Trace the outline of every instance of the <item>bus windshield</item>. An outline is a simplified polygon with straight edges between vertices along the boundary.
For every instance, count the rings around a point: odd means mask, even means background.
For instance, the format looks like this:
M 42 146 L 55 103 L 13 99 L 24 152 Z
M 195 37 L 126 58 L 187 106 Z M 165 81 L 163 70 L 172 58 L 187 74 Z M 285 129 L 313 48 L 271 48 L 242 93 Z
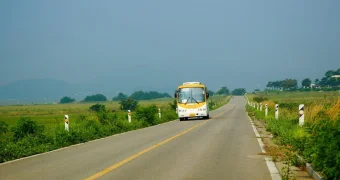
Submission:
M 183 104 L 192 103 L 197 103 L 204 102 L 205 100 L 205 95 L 204 88 L 182 88 L 180 89 L 179 90 L 179 98 L 178 102 Z

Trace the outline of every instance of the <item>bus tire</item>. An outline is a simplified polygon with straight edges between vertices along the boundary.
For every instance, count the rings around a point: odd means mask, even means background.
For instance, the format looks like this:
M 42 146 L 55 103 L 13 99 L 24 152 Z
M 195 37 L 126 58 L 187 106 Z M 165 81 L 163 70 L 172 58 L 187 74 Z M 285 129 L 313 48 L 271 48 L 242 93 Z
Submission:
M 184 118 L 179 118 L 180 121 L 184 121 L 186 119 Z

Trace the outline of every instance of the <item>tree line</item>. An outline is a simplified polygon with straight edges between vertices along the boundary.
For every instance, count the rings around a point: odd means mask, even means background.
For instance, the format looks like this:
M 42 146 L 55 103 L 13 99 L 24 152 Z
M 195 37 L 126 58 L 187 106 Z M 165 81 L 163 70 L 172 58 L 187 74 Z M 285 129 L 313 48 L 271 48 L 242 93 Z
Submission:
M 137 91 L 135 92 L 129 96 L 128 95 L 121 92 L 116 96 L 112 98 L 112 101 L 119 101 L 124 103 L 122 104 L 130 104 L 127 106 L 131 106 L 136 107 L 137 103 L 133 101 L 145 100 L 149 100 L 161 98 L 171 98 L 171 96 L 167 93 L 160 93 L 156 91 L 147 91 L 149 92 L 141 91 Z M 234 89 L 231 93 L 230 90 L 226 87 L 228 86 L 223 86 L 215 92 L 211 90 L 207 90 L 210 95 L 210 96 L 217 95 L 224 95 L 226 96 L 231 94 L 232 95 L 242 95 L 247 91 L 243 88 L 238 88 Z M 106 96 L 102 94 L 96 94 L 94 95 L 86 96 L 84 100 L 80 101 L 83 102 L 103 102 L 108 100 Z M 71 103 L 76 101 L 76 100 L 70 97 L 66 96 L 60 99 L 61 104 Z M 125 105 L 122 105 L 123 109 L 125 109 Z
M 136 91 L 138 92 L 134 92 L 131 96 L 127 96 L 127 95 L 123 93 L 119 93 L 117 96 L 112 98 L 112 101 L 120 101 L 124 99 L 128 99 L 128 98 L 136 100 L 148 100 L 160 98 L 170 98 L 171 96 L 167 93 L 161 93 L 154 91 L 145 92 L 143 91 Z M 81 101 L 83 102 L 101 102 L 106 101 L 108 100 L 106 96 L 102 94 L 96 94 L 94 95 L 86 96 L 84 100 Z M 75 102 L 75 99 L 74 99 L 70 97 L 66 96 L 62 98 L 61 97 L 60 102 L 62 104 Z
M 330 70 L 325 73 L 324 77 L 322 77 L 320 81 L 318 78 L 314 80 L 314 83 L 310 78 L 306 78 L 301 81 L 301 88 L 330 88 L 332 89 L 340 86 L 340 68 L 336 70 Z M 275 90 L 295 90 L 299 88 L 298 85 L 298 81 L 295 79 L 284 79 L 286 80 L 273 81 L 269 81 L 266 86 L 268 89 Z

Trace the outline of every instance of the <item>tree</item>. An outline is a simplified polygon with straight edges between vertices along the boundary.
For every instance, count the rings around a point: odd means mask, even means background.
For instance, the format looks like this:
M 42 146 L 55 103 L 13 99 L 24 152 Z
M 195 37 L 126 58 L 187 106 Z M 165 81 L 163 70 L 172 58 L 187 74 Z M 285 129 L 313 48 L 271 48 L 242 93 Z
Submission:
M 305 79 L 301 81 L 303 82 L 301 83 L 303 87 L 310 87 L 311 83 L 311 80 L 308 78 Z
M 75 101 L 75 99 L 73 99 L 70 97 L 64 96 L 66 97 L 61 98 L 60 101 L 61 104 L 71 103 Z
M 212 96 L 216 93 L 211 90 L 208 90 L 209 95 Z
M 129 97 L 125 94 L 120 92 L 116 97 L 112 98 L 112 101 L 119 101 L 123 99 L 127 99 Z
M 238 89 L 234 89 L 232 92 L 232 95 L 237 95 L 235 96 L 244 95 L 246 92 L 245 88 L 236 88 Z
M 105 96 L 101 94 L 95 94 L 97 95 L 87 96 L 84 100 L 84 102 L 96 102 L 103 101 L 107 101 L 107 100 L 106 96 Z
M 221 87 L 216 93 L 216 94 L 221 95 L 229 95 L 230 93 L 229 89 L 226 87 Z
M 135 92 L 129 97 L 136 100 L 148 100 L 160 98 L 170 98 L 171 96 L 167 93 L 161 93 L 154 91 L 145 92 L 143 91 L 137 91 Z
M 123 99 L 119 102 L 120 106 L 120 109 L 123 110 L 131 110 L 131 111 L 136 109 L 138 105 L 138 101 L 135 100 L 131 98 L 127 98 L 129 99 Z

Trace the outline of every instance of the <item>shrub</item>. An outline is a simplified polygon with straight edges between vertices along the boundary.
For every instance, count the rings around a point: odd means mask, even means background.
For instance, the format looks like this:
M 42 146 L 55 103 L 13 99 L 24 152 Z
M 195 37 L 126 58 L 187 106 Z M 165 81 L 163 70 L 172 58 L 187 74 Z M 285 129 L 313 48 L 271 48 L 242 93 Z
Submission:
M 91 105 L 93 106 L 89 107 L 90 110 L 99 113 L 97 112 L 102 112 L 106 110 L 105 105 L 99 104 L 94 104 L 96 105 Z
M 132 111 L 136 109 L 138 105 L 138 101 L 135 100 L 131 98 L 127 98 L 129 99 L 123 99 L 119 102 L 120 106 L 120 109 L 123 110 L 130 110 Z
M 21 117 L 23 118 L 20 118 L 17 124 L 17 126 L 12 128 L 12 133 L 13 131 L 15 140 L 18 140 L 30 135 L 33 136 L 37 136 L 42 135 L 43 129 L 44 131 L 44 127 L 43 125 L 39 125 L 34 121 L 29 118 L 25 117 Z
M 258 103 L 263 102 L 268 100 L 268 99 L 262 96 L 255 96 L 254 98 L 253 96 L 253 101 L 257 102 Z
M 2 121 L 0 121 L 0 135 L 4 134 L 8 132 L 8 124 L 6 122 Z
M 138 107 L 135 113 L 135 117 L 139 120 L 145 121 L 151 125 L 155 125 L 156 123 L 156 117 L 155 115 L 158 111 L 158 107 L 157 109 L 156 105 L 149 105 L 151 106 L 143 107 Z

